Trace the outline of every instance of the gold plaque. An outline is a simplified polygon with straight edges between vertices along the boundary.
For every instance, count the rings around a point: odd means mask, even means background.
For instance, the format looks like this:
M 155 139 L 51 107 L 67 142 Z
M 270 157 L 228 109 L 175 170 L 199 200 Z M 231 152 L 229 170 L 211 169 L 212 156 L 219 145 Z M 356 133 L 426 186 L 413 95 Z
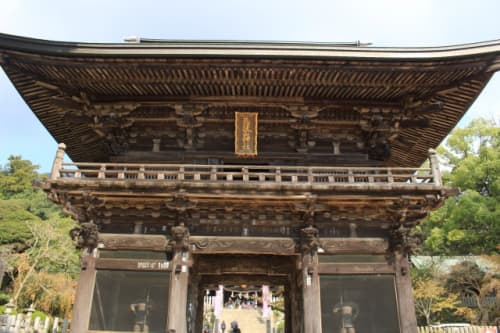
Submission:
M 235 112 L 235 155 L 242 157 L 252 157 L 257 156 L 257 148 L 258 126 L 258 112 Z

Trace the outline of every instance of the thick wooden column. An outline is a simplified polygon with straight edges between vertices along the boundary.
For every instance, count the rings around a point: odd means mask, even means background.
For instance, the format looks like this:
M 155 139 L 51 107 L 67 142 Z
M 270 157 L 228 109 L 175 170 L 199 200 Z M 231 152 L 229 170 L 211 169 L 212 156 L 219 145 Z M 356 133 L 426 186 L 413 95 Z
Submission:
M 198 296 L 197 305 L 196 317 L 194 328 L 194 332 L 202 332 L 203 326 L 203 318 L 204 312 L 203 314 L 204 306 L 204 301 L 205 291 L 202 284 L 198 283 L 197 287 L 198 289 L 197 298 Z
M 71 326 L 71 331 L 74 333 L 82 333 L 87 332 L 89 325 L 91 313 L 92 301 L 96 275 L 94 251 L 90 252 L 90 254 L 86 248 L 82 258 L 82 266 L 77 285 L 75 303 L 73 307 Z
M 395 254 L 395 280 L 399 312 L 400 326 L 401 333 L 417 333 L 417 323 L 410 275 L 410 266 L 406 256 L 397 251 Z
M 198 326 L 197 320 L 198 316 L 200 297 L 200 292 L 199 288 L 200 280 L 200 276 L 196 272 L 192 271 L 189 278 L 189 284 L 187 309 L 188 323 L 188 332 L 192 333 L 201 331 L 201 326 Z M 201 303 L 203 304 L 203 299 L 204 293 L 201 293 Z M 203 306 L 202 307 L 202 314 L 203 312 Z
M 172 262 L 174 268 L 171 273 L 168 311 L 168 332 L 183 333 L 187 333 L 187 317 L 186 319 L 189 275 L 189 269 L 188 264 L 189 256 L 189 252 L 178 249 L 180 250 L 175 250 Z
M 318 256 L 317 251 L 320 245 L 319 236 L 319 230 L 313 227 L 311 221 L 314 211 L 311 207 L 307 207 L 309 219 L 309 226 L 301 230 L 300 248 L 302 253 L 301 270 L 302 299 L 303 311 L 303 318 L 302 333 L 321 333 L 321 314 L 320 291 L 318 268 Z
M 318 268 L 318 256 L 316 252 L 312 253 L 303 254 L 302 261 L 302 288 L 303 310 L 303 333 L 321 333 L 321 312 L 319 280 Z

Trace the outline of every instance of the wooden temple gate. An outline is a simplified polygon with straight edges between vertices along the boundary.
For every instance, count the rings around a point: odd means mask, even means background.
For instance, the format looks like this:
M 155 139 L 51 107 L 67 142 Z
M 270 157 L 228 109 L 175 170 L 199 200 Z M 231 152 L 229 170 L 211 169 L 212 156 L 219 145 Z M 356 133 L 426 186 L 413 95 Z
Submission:
M 454 192 L 443 186 L 434 149 L 460 119 L 494 72 L 500 69 L 500 44 L 496 42 L 440 48 L 381 49 L 356 45 L 263 43 L 142 41 L 138 43 L 94 44 L 44 41 L 0 34 L 0 64 L 35 114 L 59 143 L 50 178 L 39 186 L 80 224 L 70 234 L 83 252 L 71 332 L 135 332 L 202 333 L 204 290 L 223 284 L 280 285 L 283 289 L 286 333 L 417 333 L 417 329 L 407 257 L 419 243 L 412 231 L 418 222 Z M 64 162 L 65 152 L 76 162 Z M 428 159 L 428 167 L 420 167 Z

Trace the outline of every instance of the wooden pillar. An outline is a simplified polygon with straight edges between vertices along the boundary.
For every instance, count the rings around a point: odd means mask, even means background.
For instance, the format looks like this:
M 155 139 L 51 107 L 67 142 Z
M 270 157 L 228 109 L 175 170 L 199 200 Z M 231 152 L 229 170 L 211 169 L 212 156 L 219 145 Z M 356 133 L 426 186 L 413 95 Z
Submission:
M 55 180 L 59 178 L 60 176 L 60 172 L 63 163 L 66 146 L 64 143 L 60 143 L 59 145 L 58 143 L 58 148 L 56 154 L 53 164 L 50 178 L 51 180 Z
M 168 315 L 168 332 L 183 333 L 187 333 L 187 320 L 186 316 L 189 276 L 189 269 L 188 265 L 189 257 L 189 252 L 181 249 L 176 249 L 172 261 L 174 268 L 171 273 L 169 298 Z
M 204 307 L 204 303 L 205 291 L 202 284 L 198 283 L 197 288 L 198 288 L 198 292 L 197 297 L 198 297 L 197 306 L 196 317 L 195 319 L 194 332 L 202 332 L 203 326 Z
M 401 333 L 417 333 L 417 323 L 410 275 L 410 266 L 406 256 L 397 251 L 395 254 L 395 280 L 399 313 L 400 327 Z
M 91 313 L 92 301 L 96 275 L 94 251 L 89 253 L 86 248 L 82 258 L 82 268 L 79 276 L 76 294 L 75 303 L 73 309 L 71 325 L 71 331 L 74 333 L 82 333 L 88 331 Z
M 191 272 L 189 279 L 189 285 L 187 305 L 188 319 L 188 332 L 192 333 L 195 332 L 201 332 L 201 326 L 199 326 L 197 321 L 198 317 L 199 306 L 199 302 L 203 303 L 203 297 L 205 293 L 201 292 L 201 300 L 200 298 L 200 289 L 199 291 L 200 277 L 198 273 Z M 203 305 L 201 311 L 203 314 Z
M 321 313 L 320 292 L 318 268 L 318 256 L 315 250 L 303 254 L 302 259 L 302 288 L 303 310 L 303 328 L 302 333 L 321 333 Z
M 301 299 L 299 293 L 299 289 L 301 286 L 302 281 L 300 272 L 296 270 L 291 273 L 288 280 L 289 288 L 289 292 L 286 293 L 288 300 L 288 308 L 285 312 L 285 326 L 286 324 L 285 331 L 287 333 L 300 333 L 301 331 L 302 315 L 303 311 L 301 311 Z M 296 258 L 297 262 L 295 263 L 295 267 L 300 267 L 301 258 Z
M 438 160 L 436 151 L 433 149 L 429 149 L 428 153 L 431 171 L 433 177 L 433 181 L 436 186 L 442 186 L 442 179 L 440 170 L 439 166 L 439 162 Z

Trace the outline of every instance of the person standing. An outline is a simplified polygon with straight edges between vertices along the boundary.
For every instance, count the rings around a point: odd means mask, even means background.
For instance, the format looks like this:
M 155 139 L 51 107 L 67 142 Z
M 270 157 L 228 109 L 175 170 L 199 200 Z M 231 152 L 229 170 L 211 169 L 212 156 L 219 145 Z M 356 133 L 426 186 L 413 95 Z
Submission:
M 221 329 L 222 333 L 225 333 L 226 325 L 225 321 L 222 321 L 221 325 Z
M 231 324 L 232 331 L 230 332 L 233 333 L 241 333 L 241 331 L 239 327 L 238 328 L 238 323 L 235 321 L 234 320 Z

